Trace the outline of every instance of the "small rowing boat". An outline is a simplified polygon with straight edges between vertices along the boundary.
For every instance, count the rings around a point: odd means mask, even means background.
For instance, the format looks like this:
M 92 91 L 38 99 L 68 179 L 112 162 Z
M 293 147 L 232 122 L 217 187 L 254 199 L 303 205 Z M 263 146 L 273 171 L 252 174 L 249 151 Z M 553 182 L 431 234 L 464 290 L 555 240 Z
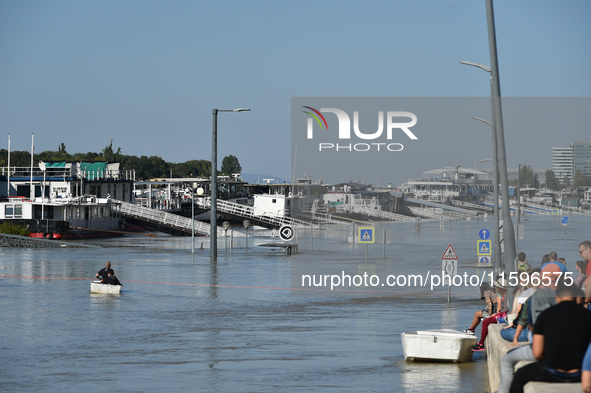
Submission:
M 465 362 L 472 359 L 472 354 L 471 347 L 476 344 L 477 338 L 473 335 L 449 329 L 434 329 L 401 334 L 403 350 L 405 359 L 410 360 L 435 360 L 457 362 Z
M 91 281 L 90 288 L 90 292 L 92 293 L 109 294 L 120 294 L 121 289 L 121 285 L 118 285 L 104 284 L 99 281 Z

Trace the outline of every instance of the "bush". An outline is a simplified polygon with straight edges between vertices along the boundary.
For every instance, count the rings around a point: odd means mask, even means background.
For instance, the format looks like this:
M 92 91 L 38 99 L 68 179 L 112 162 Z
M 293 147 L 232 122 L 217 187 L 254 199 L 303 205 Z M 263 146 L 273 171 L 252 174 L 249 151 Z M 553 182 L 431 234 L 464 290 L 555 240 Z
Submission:
M 0 233 L 16 235 L 27 236 L 27 238 L 30 234 L 30 231 L 23 225 L 17 225 L 9 221 L 5 221 L 0 224 Z

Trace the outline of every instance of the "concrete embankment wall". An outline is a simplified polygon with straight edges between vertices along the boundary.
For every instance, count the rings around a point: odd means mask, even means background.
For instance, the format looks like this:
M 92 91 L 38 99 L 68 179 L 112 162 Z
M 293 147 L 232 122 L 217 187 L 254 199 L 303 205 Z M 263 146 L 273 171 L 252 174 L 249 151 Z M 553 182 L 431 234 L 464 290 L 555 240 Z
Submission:
M 496 324 L 494 325 L 490 324 L 485 344 L 486 348 L 490 390 L 491 392 L 495 392 L 499 389 L 500 379 L 501 362 L 503 357 L 507 352 L 516 347 L 508 346 L 509 342 L 505 340 L 501 337 L 500 332 L 503 326 Z M 524 393 L 582 393 L 581 383 L 552 383 L 530 382 L 525 386 Z M 521 361 L 515 366 L 515 370 L 532 362 L 528 361 Z M 520 345 L 528 345 L 526 342 Z

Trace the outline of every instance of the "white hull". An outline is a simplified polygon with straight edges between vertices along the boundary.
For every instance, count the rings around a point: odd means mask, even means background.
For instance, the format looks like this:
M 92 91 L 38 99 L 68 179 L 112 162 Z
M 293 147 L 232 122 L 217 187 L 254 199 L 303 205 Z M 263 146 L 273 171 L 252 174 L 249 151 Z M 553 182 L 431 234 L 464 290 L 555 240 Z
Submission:
M 458 331 L 446 329 L 440 329 L 438 330 L 427 330 L 401 334 L 403 350 L 405 359 L 410 360 L 438 360 L 458 362 L 463 362 L 471 360 L 473 353 L 470 348 L 477 343 L 477 338 L 473 335 L 468 334 Z
M 104 284 L 99 281 L 92 281 L 90 285 L 90 292 L 92 293 L 111 294 L 120 294 L 121 289 L 121 285 L 114 285 Z

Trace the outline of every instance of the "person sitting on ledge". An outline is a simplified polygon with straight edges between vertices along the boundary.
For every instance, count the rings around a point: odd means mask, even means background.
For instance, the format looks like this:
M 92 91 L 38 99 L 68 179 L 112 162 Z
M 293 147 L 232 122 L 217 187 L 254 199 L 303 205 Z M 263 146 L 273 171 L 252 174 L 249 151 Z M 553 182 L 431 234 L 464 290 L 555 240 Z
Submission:
M 105 284 L 118 285 L 122 285 L 116 276 L 113 269 L 111 267 L 111 262 L 107 260 L 105 268 L 101 269 L 96 275 L 95 277 L 100 279 L 101 283 Z
M 557 284 L 556 295 L 557 304 L 547 309 L 540 314 L 535 324 L 533 332 L 532 353 L 538 361 L 527 365 L 517 370 L 513 379 L 510 389 L 510 393 L 521 393 L 527 383 L 531 381 L 548 382 L 580 382 L 582 364 L 588 345 L 591 341 L 591 313 L 580 305 L 577 301 L 581 294 L 581 290 L 573 285 L 566 285 L 564 279 Z
M 494 286 L 498 294 L 501 298 L 501 306 L 496 313 L 487 318 L 483 320 L 482 324 L 481 337 L 478 343 L 474 345 L 471 349 L 473 351 L 481 351 L 485 350 L 484 342 L 488 334 L 488 326 L 491 324 L 502 323 L 506 322 L 505 318 L 506 318 L 508 308 L 506 296 L 507 292 L 506 285 L 506 279 L 499 277 L 494 281 Z
M 475 334 L 475 328 L 481 323 L 481 319 L 485 319 L 495 314 L 497 310 L 501 308 L 501 298 L 491 287 L 486 281 L 481 286 L 482 298 L 487 304 L 486 308 L 475 312 L 474 315 L 473 321 L 468 329 L 463 330 L 464 333 Z
M 535 293 L 527 299 L 522 309 L 527 315 L 527 321 L 529 341 L 532 341 L 531 333 L 539 315 L 548 308 L 556 304 L 556 280 L 551 279 L 557 276 L 552 275 L 553 267 L 547 267 L 545 271 L 547 277 L 551 278 L 549 283 L 548 280 L 542 281 L 542 275 L 539 269 L 535 269 L 530 276 L 537 285 L 537 289 Z M 498 393 L 508 393 L 513 379 L 515 365 L 521 361 L 535 361 L 532 351 L 531 343 L 509 351 L 502 357 L 500 376 L 500 383 Z M 518 319 L 518 323 L 523 322 Z
M 503 339 L 510 341 L 512 346 L 518 346 L 520 341 L 523 342 L 528 341 L 528 331 L 527 327 L 528 315 L 528 308 L 527 301 L 535 292 L 537 288 L 532 286 L 532 277 L 540 277 L 540 269 L 532 269 L 526 273 L 520 273 L 520 279 L 526 279 L 527 284 L 516 299 L 517 306 L 516 307 L 515 318 L 501 330 L 500 334 Z M 527 274 L 527 278 L 522 276 L 523 274 Z

